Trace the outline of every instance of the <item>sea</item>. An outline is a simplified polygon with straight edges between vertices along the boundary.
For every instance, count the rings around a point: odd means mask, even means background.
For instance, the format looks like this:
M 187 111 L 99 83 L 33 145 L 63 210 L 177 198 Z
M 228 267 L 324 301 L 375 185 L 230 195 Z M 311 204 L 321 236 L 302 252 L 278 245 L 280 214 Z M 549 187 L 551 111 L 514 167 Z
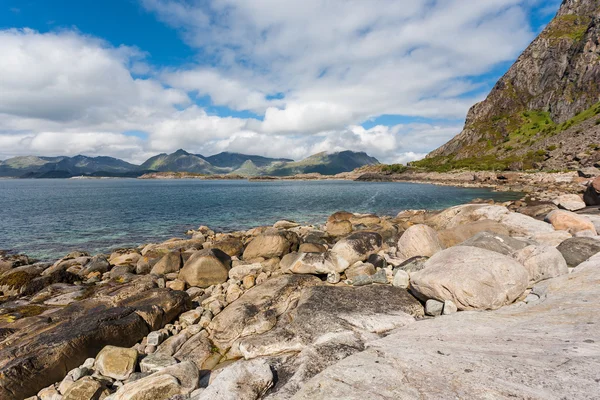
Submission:
M 216 231 L 232 231 L 272 224 L 281 219 L 288 219 L 301 223 L 324 224 L 328 216 L 339 210 L 392 216 L 405 209 L 441 209 L 467 202 L 475 198 L 481 198 L 505 201 L 520 198 L 518 193 L 495 192 L 482 188 L 465 188 L 425 184 L 390 182 L 310 181 L 179 180 L 99 179 L 52 179 L 44 180 L 0 179 L 0 250 L 26 254 L 41 261 L 57 259 L 74 250 L 88 251 L 92 254 L 107 253 L 114 249 L 161 241 L 174 237 L 184 237 L 187 230 L 206 225 Z

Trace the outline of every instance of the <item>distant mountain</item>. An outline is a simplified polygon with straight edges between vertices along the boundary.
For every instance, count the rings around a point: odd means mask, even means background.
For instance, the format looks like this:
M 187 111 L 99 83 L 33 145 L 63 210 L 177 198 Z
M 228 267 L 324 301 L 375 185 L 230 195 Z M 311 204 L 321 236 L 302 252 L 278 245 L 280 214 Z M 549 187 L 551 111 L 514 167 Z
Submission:
M 357 168 L 367 165 L 375 165 L 380 163 L 376 158 L 368 156 L 365 152 L 342 151 L 331 154 L 324 152 L 313 155 L 303 160 L 295 162 L 280 163 L 265 170 L 265 175 L 280 176 L 286 176 L 298 174 L 315 173 L 319 173 L 323 175 L 333 175 L 344 172 L 349 172 Z
M 39 157 L 33 156 L 15 157 L 4 161 L 0 163 L 0 176 L 7 177 L 39 178 L 43 177 L 54 178 L 66 178 L 74 176 L 88 175 L 109 176 L 120 176 L 133 173 L 140 170 L 139 166 L 115 158 L 102 156 L 98 157 L 90 157 L 79 155 L 74 157 Z
M 141 165 L 141 169 L 163 172 L 188 172 L 204 174 L 209 174 L 226 173 L 230 171 L 220 170 L 213 165 L 201 156 L 192 154 L 181 149 L 171 154 L 167 154 L 163 153 L 150 158 Z
M 224 152 L 208 157 L 202 157 L 207 161 L 214 166 L 218 167 L 227 168 L 238 169 L 247 162 L 250 161 L 257 167 L 266 167 L 276 162 L 294 162 L 290 159 L 280 158 L 271 158 L 253 155 L 248 155 L 237 153 Z
M 378 160 L 362 152 L 345 151 L 331 154 L 319 153 L 300 161 L 295 161 L 283 158 L 274 158 L 225 152 L 207 157 L 190 153 L 180 149 L 171 154 L 160 154 L 149 159 L 139 166 L 111 157 L 91 157 L 80 155 L 72 157 L 40 157 L 32 156 L 16 157 L 0 162 L 0 177 L 33 178 L 68 178 L 78 176 L 105 177 L 136 177 L 153 172 L 182 172 L 211 175 L 238 175 L 251 177 L 258 176 L 285 176 L 309 173 L 319 173 L 325 175 L 334 175 L 338 173 L 351 171 L 361 166 L 379 164 Z

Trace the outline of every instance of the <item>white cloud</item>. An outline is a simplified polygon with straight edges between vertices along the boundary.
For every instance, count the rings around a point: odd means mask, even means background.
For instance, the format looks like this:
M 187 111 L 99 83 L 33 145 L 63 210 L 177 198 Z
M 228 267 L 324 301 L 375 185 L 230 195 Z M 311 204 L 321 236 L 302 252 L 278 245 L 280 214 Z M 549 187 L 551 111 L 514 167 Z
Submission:
M 489 83 L 477 78 L 502 62 L 514 59 L 534 35 L 528 21 L 529 8 L 541 0 L 481 0 L 410 1 L 388 0 L 139 0 L 161 20 L 181 31 L 183 39 L 199 53 L 196 64 L 165 68 L 150 64 L 144 50 L 129 46 L 116 47 L 100 39 L 72 31 L 41 33 L 26 29 L 0 30 L 0 159 L 22 154 L 73 155 L 78 153 L 111 155 L 138 162 L 153 154 L 184 148 L 193 152 L 208 154 L 226 150 L 298 159 L 320 151 L 351 150 L 367 152 L 385 162 L 403 162 L 419 158 L 460 131 L 460 121 L 474 102 L 482 99 Z M 212 115 L 192 102 L 195 97 L 209 96 L 214 105 L 255 112 L 264 120 Z M 360 124 L 383 114 L 422 117 L 428 123 L 362 128 Z M 147 139 L 128 135 L 128 130 L 147 133 Z

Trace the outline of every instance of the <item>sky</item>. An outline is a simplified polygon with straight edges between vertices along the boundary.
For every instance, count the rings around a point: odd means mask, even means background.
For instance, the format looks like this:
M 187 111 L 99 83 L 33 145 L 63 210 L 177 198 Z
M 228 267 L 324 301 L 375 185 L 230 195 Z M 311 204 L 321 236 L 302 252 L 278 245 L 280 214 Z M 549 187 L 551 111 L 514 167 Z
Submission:
M 362 150 L 386 163 L 408 162 L 422 157 L 460 132 L 469 107 L 481 100 L 559 9 L 560 0 L 102 0 L 0 0 L 0 160 L 21 155 L 108 155 L 139 164 L 154 154 L 182 149 L 207 156 L 225 151 L 300 159 L 321 151 Z

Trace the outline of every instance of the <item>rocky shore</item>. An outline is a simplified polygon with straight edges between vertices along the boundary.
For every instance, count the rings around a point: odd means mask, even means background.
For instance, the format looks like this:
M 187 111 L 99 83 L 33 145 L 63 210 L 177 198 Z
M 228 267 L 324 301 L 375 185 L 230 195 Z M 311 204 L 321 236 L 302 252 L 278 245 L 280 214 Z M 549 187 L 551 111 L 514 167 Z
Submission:
M 570 178 L 566 175 L 520 201 L 498 204 L 480 201 L 439 211 L 409 210 L 392 217 L 336 212 L 321 226 L 304 226 L 287 220 L 241 232 L 218 233 L 203 225 L 186 237 L 103 254 L 71 253 L 53 263 L 37 263 L 23 255 L 0 254 L 0 399 L 70 400 L 181 399 L 302 399 L 579 398 L 597 398 L 600 388 L 600 304 L 597 300 L 600 295 L 600 178 Z M 494 177 L 521 185 L 517 176 Z

